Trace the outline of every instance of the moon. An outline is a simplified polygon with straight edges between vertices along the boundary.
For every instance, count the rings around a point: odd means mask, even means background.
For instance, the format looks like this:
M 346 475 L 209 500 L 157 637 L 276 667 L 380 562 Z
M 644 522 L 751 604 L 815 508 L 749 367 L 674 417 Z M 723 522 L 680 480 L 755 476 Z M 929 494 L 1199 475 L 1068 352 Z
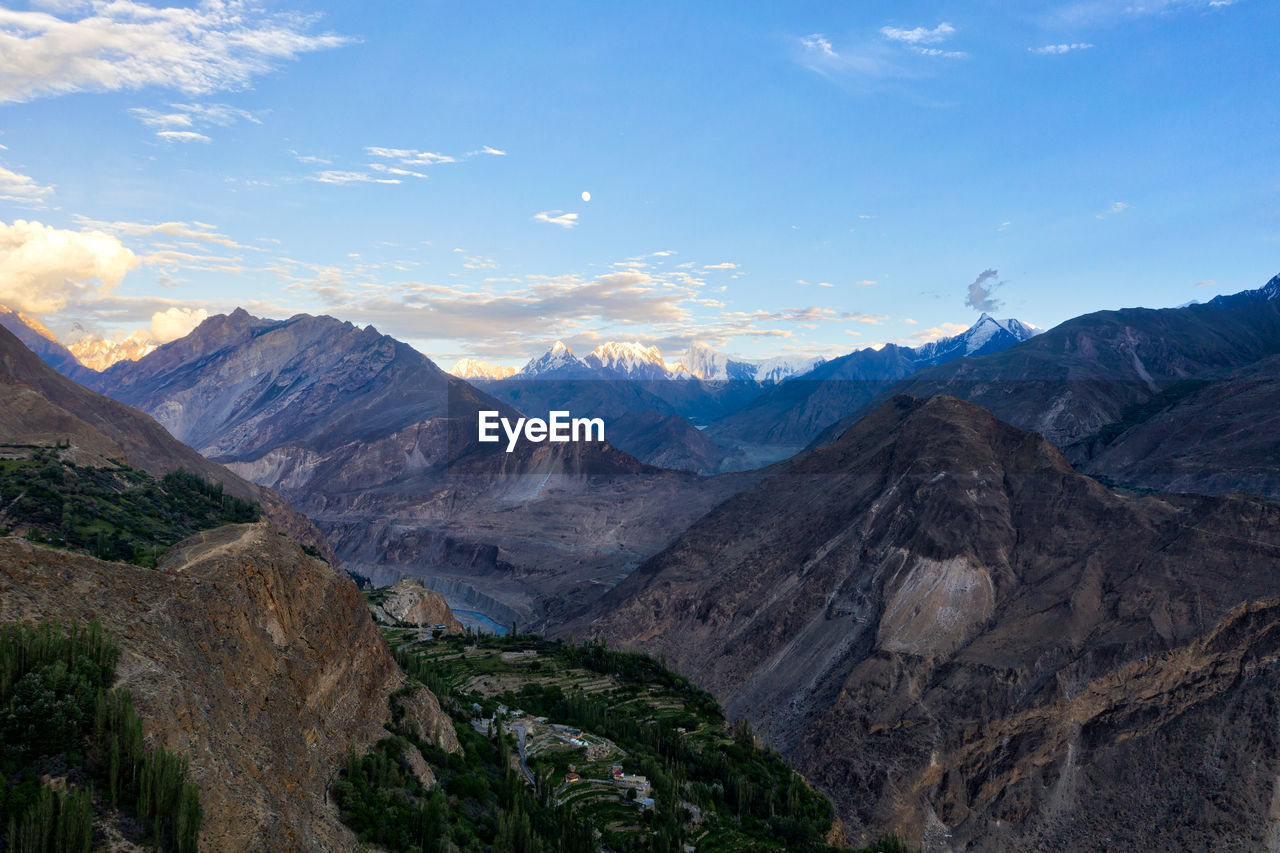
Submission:
M 591 193 L 588 191 L 583 191 L 581 194 L 581 200 L 588 203 L 591 199 Z

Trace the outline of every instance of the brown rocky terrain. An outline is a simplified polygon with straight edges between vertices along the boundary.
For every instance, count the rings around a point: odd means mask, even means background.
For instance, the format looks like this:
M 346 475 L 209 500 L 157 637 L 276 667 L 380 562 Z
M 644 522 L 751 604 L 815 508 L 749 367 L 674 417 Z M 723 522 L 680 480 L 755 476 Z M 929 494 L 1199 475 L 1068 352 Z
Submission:
M 465 629 L 453 614 L 442 595 L 436 591 L 427 589 L 416 579 L 407 578 L 390 587 L 385 600 L 374 608 L 374 614 L 387 617 L 387 621 L 397 621 L 421 627 L 431 627 L 443 625 L 450 631 L 460 633 Z
M 246 478 L 276 490 L 322 529 L 346 567 L 383 586 L 413 576 L 446 593 L 456 605 L 484 611 L 499 621 L 533 625 L 600 595 L 642 560 L 663 547 L 700 514 L 739 487 L 740 479 L 707 482 L 689 473 L 654 469 L 606 444 L 520 444 L 512 454 L 497 444 L 477 444 L 477 410 L 493 409 L 514 420 L 520 413 L 442 370 L 410 346 L 375 331 L 326 317 L 302 315 L 282 321 L 257 319 L 239 310 L 209 319 L 188 336 L 165 345 L 136 362 L 121 362 L 100 375 L 94 387 L 152 414 L 182 440 Z
M 292 509 L 276 492 L 240 477 L 178 441 L 151 417 L 69 380 L 47 365 L 6 329 L 0 328 L 0 408 L 6 415 L 0 419 L 0 444 L 49 445 L 70 440 L 67 458 L 80 464 L 125 463 L 157 477 L 181 468 L 223 485 L 229 494 L 258 503 L 272 523 L 300 541 L 315 546 L 332 562 L 335 558 L 326 540 L 307 519 Z
M 833 443 L 776 467 L 767 478 L 715 508 L 566 629 L 665 655 L 668 662 L 717 694 L 733 717 L 745 716 L 833 800 L 855 843 L 892 828 L 929 850 L 1280 849 L 1280 534 L 1280 504 L 1256 498 L 1118 493 L 1075 471 L 1055 447 L 960 399 L 898 396 L 853 426 Z
M 364 749 L 385 734 L 381 724 L 390 718 L 389 700 L 403 679 L 353 583 L 311 558 L 265 523 L 223 527 L 194 536 L 171 549 L 155 569 L 101 561 L 12 538 L 0 538 L 0 620 L 99 620 L 120 645 L 119 684 L 130 690 L 148 738 L 188 755 L 205 810 L 201 850 L 351 850 L 355 842 L 326 793 L 350 748 Z M 420 729 L 447 749 L 457 748 L 451 724 L 427 689 L 401 699 Z
M 1280 406 L 1280 356 L 1271 356 L 1240 369 L 1219 380 L 1174 387 L 1173 399 L 1152 414 L 1096 446 L 1080 447 L 1084 472 L 1140 487 L 1158 490 L 1217 494 L 1241 491 L 1280 499 Z

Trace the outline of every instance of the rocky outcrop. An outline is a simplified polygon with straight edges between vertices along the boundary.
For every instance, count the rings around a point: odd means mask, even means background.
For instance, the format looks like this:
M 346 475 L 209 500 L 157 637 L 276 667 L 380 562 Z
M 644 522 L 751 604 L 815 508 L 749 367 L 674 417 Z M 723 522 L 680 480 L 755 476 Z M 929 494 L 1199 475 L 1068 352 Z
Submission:
M 1011 427 L 973 404 L 944 396 L 923 400 L 900 395 L 855 425 L 832 444 L 806 454 L 712 511 L 600 601 L 596 615 L 568 626 L 578 637 L 595 633 L 658 655 L 716 693 L 734 718 L 743 716 L 834 801 L 853 841 L 861 844 L 883 830 L 898 830 L 927 850 L 1268 849 L 1280 824 L 1271 805 L 1280 783 L 1280 505 L 1261 499 L 1119 493 L 1073 471 L 1062 454 L 1037 435 Z
M 99 620 L 122 647 L 118 684 L 130 690 L 148 738 L 189 755 L 205 811 L 201 850 L 351 850 L 355 842 L 327 793 L 349 748 L 364 749 L 386 734 L 381 724 L 391 719 L 390 699 L 404 681 L 353 583 L 311 558 L 265 523 L 224 527 L 198 534 L 169 550 L 156 570 L 101 560 L 0 537 L 0 620 Z M 447 750 L 458 748 L 451 725 L 428 690 L 418 687 L 404 707 L 412 709 L 416 727 Z
M 380 608 L 391 620 L 421 627 L 445 626 L 450 632 L 462 633 L 463 625 L 456 619 L 442 595 L 436 591 L 428 589 L 417 579 L 405 578 L 391 587 Z

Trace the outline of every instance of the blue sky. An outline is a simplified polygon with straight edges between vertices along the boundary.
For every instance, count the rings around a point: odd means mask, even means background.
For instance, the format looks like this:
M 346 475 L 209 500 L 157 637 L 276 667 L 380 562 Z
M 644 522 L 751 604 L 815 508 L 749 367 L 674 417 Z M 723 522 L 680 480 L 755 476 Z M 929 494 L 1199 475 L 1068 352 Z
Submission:
M 446 366 L 464 354 L 516 365 L 558 337 L 581 351 L 610 338 L 656 343 L 671 361 L 694 339 L 745 355 L 836 354 L 886 341 L 914 342 L 968 325 L 983 307 L 1045 327 L 1089 310 L 1138 305 L 1162 307 L 1259 286 L 1280 269 L 1280 82 L 1274 44 L 1280 4 L 1251 0 L 1066 0 L 1062 2 L 629 3 L 197 4 L 180 7 L 60 0 L 0 8 L 0 299 L 69 338 L 75 329 L 169 339 L 205 315 L 242 305 L 263 316 L 326 312 L 406 339 Z

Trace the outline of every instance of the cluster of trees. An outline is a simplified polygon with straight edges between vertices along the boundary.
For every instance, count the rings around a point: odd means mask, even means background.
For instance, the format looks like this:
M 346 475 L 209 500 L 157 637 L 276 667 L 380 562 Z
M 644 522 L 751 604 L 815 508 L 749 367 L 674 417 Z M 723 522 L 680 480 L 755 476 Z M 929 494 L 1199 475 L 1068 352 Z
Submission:
M 446 644 L 472 643 L 497 650 L 534 650 L 550 668 L 580 668 L 609 676 L 621 684 L 618 690 L 593 693 L 543 684 L 533 677 L 518 690 L 501 697 L 504 704 L 606 737 L 624 750 L 631 768 L 649 778 L 657 809 L 632 812 L 637 830 L 617 832 L 598 825 L 602 838 L 612 850 L 679 851 L 690 841 L 703 848 L 723 840 L 726 849 L 827 851 L 824 839 L 835 814 L 826 798 L 809 788 L 775 752 L 758 748 L 748 726 L 740 725 L 727 735 L 722 710 L 711 695 L 649 656 L 609 649 L 599 640 L 579 645 L 529 636 L 444 638 Z M 396 656 L 404 670 L 456 708 L 469 708 L 476 700 L 491 711 L 496 701 L 454 694 L 452 684 L 465 684 L 469 657 L 454 657 L 437 661 L 407 649 Z M 532 765 L 535 776 L 557 782 L 574 756 L 555 751 Z M 652 692 L 661 697 L 665 706 L 674 695 L 681 706 L 655 714 L 644 704 L 626 700 Z M 554 783 L 529 792 L 547 803 Z M 703 811 L 703 822 L 690 822 L 689 804 Z M 472 731 L 466 714 L 461 714 L 460 734 Z M 520 670 L 534 672 L 527 663 Z
M 472 729 L 468 716 L 455 709 L 454 723 L 461 749 L 451 754 L 397 724 L 391 737 L 381 740 L 372 752 L 363 756 L 351 755 L 333 791 L 345 821 L 363 841 L 406 853 L 434 853 L 439 850 L 486 851 L 525 853 L 593 853 L 600 848 L 591 827 L 579 818 L 556 809 L 528 788 L 514 769 L 510 736 L 499 732 L 488 736 Z M 428 791 L 413 773 L 405 754 L 411 749 L 418 749 L 432 767 L 438 781 Z
M 28 539 L 91 553 L 98 558 L 154 567 L 158 556 L 168 547 L 193 533 L 225 524 L 257 521 L 261 515 L 258 505 L 225 493 L 221 484 L 212 483 L 186 470 L 171 472 L 158 479 L 130 467 L 85 467 L 60 458 L 54 449 L 40 449 L 26 460 L 6 460 L 0 464 L 0 529 L 25 531 Z
M 186 758 L 161 747 L 147 747 L 128 691 L 111 689 L 119 650 L 95 623 L 62 627 L 52 622 L 34 626 L 13 623 L 0 625 L 0 834 L 10 851 L 85 853 L 91 848 L 93 816 L 109 805 L 132 816 L 137 838 L 159 850 L 195 853 L 202 816 L 197 785 L 190 781 Z M 41 775 L 58 777 L 58 785 L 41 784 Z

